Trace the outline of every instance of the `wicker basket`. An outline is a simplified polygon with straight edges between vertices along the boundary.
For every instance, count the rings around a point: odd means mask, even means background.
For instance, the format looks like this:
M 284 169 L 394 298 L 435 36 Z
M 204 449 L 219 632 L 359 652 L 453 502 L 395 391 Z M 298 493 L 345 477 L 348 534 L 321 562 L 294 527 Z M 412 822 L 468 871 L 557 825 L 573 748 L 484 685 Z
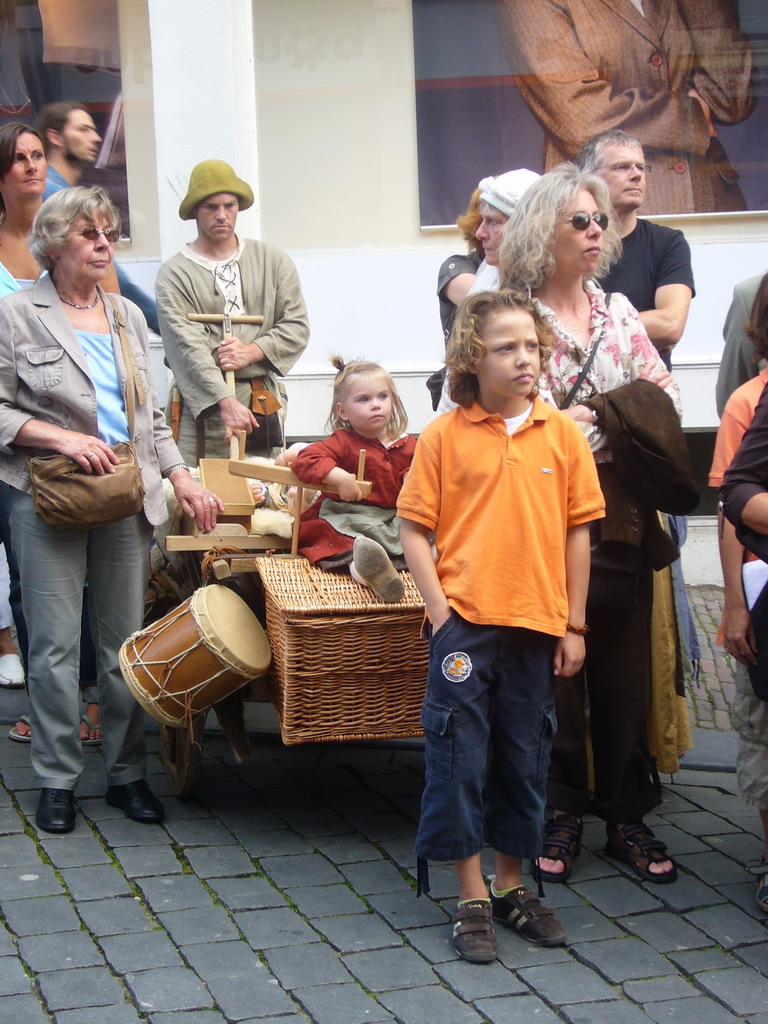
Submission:
M 279 719 L 283 741 L 287 744 L 421 736 L 420 715 L 427 674 L 428 644 L 420 635 L 425 606 L 409 574 L 404 572 L 405 596 L 398 604 L 385 604 L 370 590 L 357 584 L 347 573 L 331 573 L 315 568 L 304 558 L 263 557 L 256 560 L 265 591 L 267 630 L 273 654 L 271 694 Z

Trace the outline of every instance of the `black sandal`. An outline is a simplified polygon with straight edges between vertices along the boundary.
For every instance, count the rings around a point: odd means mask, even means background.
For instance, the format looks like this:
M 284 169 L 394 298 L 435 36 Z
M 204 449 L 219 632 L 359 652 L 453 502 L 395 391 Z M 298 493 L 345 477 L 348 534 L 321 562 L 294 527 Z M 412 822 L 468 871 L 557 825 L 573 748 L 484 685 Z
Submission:
M 536 861 L 534 867 L 535 877 L 551 882 L 564 883 L 570 876 L 573 864 L 581 849 L 583 823 L 581 818 L 566 814 L 549 819 L 545 822 L 541 856 Z M 539 863 L 542 857 L 564 863 L 564 869 L 560 874 L 542 869 Z
M 662 841 L 656 838 L 653 832 L 643 821 L 618 826 L 607 822 L 607 840 L 604 850 L 607 856 L 630 865 L 636 876 L 642 880 L 658 884 L 666 884 L 675 881 L 678 876 L 677 867 L 666 846 Z M 662 873 L 653 873 L 649 870 L 651 863 L 659 863 L 667 860 L 672 862 L 672 870 Z

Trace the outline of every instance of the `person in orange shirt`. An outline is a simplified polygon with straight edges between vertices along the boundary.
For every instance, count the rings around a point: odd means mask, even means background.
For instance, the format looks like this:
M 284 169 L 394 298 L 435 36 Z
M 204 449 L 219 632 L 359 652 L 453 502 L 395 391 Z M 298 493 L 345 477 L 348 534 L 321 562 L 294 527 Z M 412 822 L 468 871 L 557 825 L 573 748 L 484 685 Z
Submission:
M 535 858 L 540 850 L 551 738 L 555 728 L 554 675 L 574 675 L 584 660 L 585 609 L 590 561 L 589 522 L 604 515 L 604 502 L 589 447 L 576 423 L 536 397 L 542 357 L 547 358 L 550 332 L 529 298 L 509 290 L 468 296 L 459 311 L 447 352 L 450 394 L 457 407 L 429 423 L 417 442 L 413 463 L 398 500 L 402 545 L 408 566 L 425 601 L 431 627 L 429 675 L 422 716 L 426 737 L 426 777 L 417 842 L 419 891 L 429 891 L 427 860 L 453 861 L 459 881 L 459 905 L 453 919 L 455 952 L 470 962 L 489 962 L 497 956 L 493 918 L 515 928 L 529 944 L 557 947 L 566 941 L 566 930 L 522 883 L 522 858 Z M 481 871 L 480 852 L 486 842 L 496 850 L 496 873 L 490 895 Z M 429 541 L 434 531 L 436 562 Z

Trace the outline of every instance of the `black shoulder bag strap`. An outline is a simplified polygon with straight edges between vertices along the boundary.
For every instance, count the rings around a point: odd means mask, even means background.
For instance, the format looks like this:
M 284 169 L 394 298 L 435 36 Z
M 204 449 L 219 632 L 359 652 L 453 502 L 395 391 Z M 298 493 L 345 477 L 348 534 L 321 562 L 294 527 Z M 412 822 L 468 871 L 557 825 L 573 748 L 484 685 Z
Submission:
M 586 377 L 593 362 L 598 348 L 603 335 L 601 333 L 590 349 L 587 359 L 582 368 L 577 379 L 559 408 L 562 410 L 568 408 L 571 404 L 579 388 Z M 605 298 L 605 303 L 607 309 L 609 307 L 612 293 L 606 293 Z

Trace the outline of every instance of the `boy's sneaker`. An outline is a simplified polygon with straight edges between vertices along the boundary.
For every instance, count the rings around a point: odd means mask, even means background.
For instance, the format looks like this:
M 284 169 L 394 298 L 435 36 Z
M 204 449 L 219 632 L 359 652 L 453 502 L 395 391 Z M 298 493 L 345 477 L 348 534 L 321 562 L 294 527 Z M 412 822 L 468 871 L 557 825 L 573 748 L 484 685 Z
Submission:
M 522 884 L 502 896 L 497 896 L 491 888 L 492 917 L 514 928 L 530 943 L 536 946 L 557 946 L 565 944 L 567 940 L 566 930 L 556 919 L 552 910 L 544 907 L 534 895 Z
M 759 908 L 764 912 L 768 912 L 768 864 L 764 855 L 759 862 L 752 862 L 745 867 L 752 874 L 757 876 L 756 891 L 756 901 Z
M 453 916 L 453 942 L 456 952 L 465 960 L 475 963 L 486 963 L 497 959 L 498 948 L 493 925 L 491 903 L 488 899 L 467 900 L 459 905 Z

